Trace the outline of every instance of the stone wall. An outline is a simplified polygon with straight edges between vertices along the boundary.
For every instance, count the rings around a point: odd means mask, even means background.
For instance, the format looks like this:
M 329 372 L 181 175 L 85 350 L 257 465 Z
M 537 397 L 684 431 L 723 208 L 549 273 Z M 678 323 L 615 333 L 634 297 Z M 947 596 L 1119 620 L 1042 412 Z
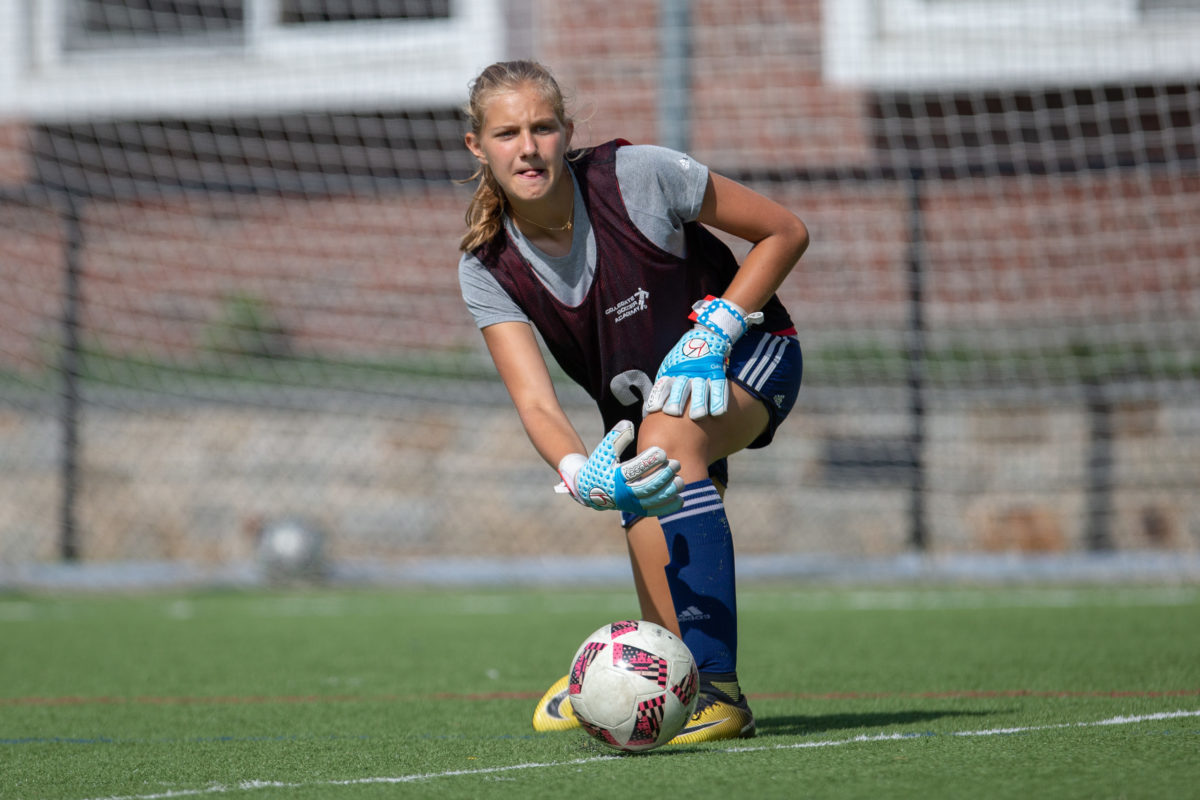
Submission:
M 351 414 L 192 405 L 156 410 L 90 409 L 86 412 L 78 516 L 83 557 L 91 561 L 180 559 L 211 564 L 248 559 L 260 524 L 284 516 L 305 516 L 326 529 L 334 558 L 394 560 L 427 556 L 620 555 L 624 548 L 615 516 L 584 510 L 551 490 L 555 474 L 536 457 L 509 407 L 468 407 L 413 402 Z M 934 553 L 1078 551 L 1086 547 L 1089 421 L 1083 410 L 1022 408 L 935 413 L 928 418 L 927 495 L 929 549 Z M 908 423 L 905 415 L 818 412 L 801 408 L 769 449 L 735 455 L 728 504 L 740 552 L 890 555 L 908 550 L 908 490 L 904 471 L 855 472 L 831 460 L 829 443 L 849 436 L 876 443 L 903 439 Z M 1158 404 L 1119 407 L 1114 414 L 1113 489 L 1109 501 L 1111 543 L 1120 549 L 1200 550 L 1200 451 L 1188 445 L 1200 436 L 1200 405 Z M 19 468 L 8 462 L 0 472 L 0 562 L 55 559 L 60 490 L 56 457 L 59 433 L 52 419 L 29 412 L 0 413 L 0 454 L 26 453 Z M 588 435 L 599 437 L 585 408 L 573 414 Z

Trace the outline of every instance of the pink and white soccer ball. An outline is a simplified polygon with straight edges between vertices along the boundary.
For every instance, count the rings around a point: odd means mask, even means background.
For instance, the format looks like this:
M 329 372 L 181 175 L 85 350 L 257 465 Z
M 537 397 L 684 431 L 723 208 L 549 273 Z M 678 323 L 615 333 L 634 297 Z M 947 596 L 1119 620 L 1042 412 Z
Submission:
M 691 652 L 679 638 L 663 627 L 651 622 L 627 620 L 605 625 L 586 638 L 576 653 L 570 671 L 568 694 L 574 711 L 586 731 L 603 744 L 622 751 L 645 751 L 665 744 L 681 730 L 693 712 L 697 701 L 699 684 L 698 670 Z

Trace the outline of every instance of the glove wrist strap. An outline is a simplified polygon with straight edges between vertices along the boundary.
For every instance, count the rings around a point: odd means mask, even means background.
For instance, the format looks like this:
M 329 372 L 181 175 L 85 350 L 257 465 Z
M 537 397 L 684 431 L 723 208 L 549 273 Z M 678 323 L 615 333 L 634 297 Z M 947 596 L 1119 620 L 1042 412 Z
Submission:
M 722 298 L 718 298 L 710 295 L 696 304 L 689 318 L 700 325 L 722 336 L 729 344 L 733 344 L 741 338 L 752 324 L 756 324 L 762 320 L 763 316 L 761 312 L 749 314 L 739 306 Z

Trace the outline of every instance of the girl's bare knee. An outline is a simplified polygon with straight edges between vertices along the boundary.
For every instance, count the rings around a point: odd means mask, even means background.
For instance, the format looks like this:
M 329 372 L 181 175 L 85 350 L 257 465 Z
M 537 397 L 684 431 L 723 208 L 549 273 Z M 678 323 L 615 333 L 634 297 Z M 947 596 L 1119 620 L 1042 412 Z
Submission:
M 683 466 L 682 472 L 689 473 L 698 470 L 707 470 L 708 461 L 707 446 L 707 437 L 702 427 L 688 417 L 674 417 L 661 412 L 655 412 L 647 417 L 640 427 L 637 446 L 639 451 L 652 446 L 662 447 L 669 458 L 680 461 Z

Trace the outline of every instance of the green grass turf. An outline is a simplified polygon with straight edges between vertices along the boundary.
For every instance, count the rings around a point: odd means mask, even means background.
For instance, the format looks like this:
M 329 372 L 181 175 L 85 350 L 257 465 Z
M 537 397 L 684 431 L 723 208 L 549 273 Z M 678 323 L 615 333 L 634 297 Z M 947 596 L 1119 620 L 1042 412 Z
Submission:
M 632 591 L 318 591 L 81 596 L 0 596 L 0 798 L 210 797 L 215 798 L 538 798 L 640 796 L 755 798 L 833 797 L 1130 798 L 1196 797 L 1200 783 L 1200 715 L 1127 722 L 1113 718 L 1200 711 L 1200 587 L 820 589 L 774 585 L 742 588 L 740 672 L 758 718 L 760 736 L 753 740 L 667 748 L 637 756 L 612 756 L 579 732 L 536 735 L 528 724 L 534 698 L 563 672 L 578 643 L 597 626 L 633 614 Z

